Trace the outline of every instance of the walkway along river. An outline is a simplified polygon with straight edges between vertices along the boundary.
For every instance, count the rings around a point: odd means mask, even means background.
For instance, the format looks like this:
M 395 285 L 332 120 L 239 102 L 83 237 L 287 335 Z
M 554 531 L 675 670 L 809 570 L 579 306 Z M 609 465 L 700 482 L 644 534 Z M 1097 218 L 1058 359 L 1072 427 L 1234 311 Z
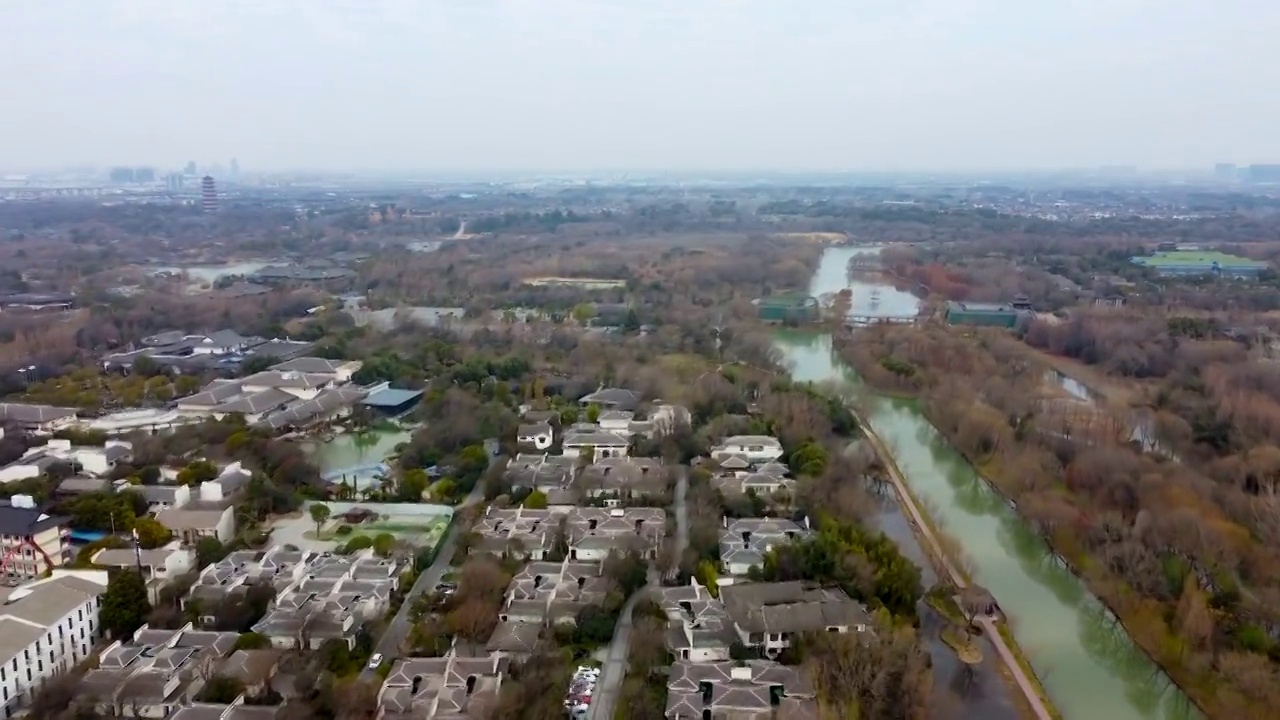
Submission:
M 974 580 L 990 590 L 1009 619 L 1014 636 L 1031 663 L 1056 708 L 1066 720 L 1190 720 L 1202 717 L 1182 692 L 1132 642 L 1116 620 L 999 496 L 925 419 L 912 401 L 873 397 L 866 420 L 891 452 L 914 496 L 935 508 L 933 521 L 960 542 L 973 566 Z M 775 342 L 796 380 L 855 386 L 861 381 L 834 353 L 829 334 L 780 331 Z M 839 247 L 826 250 L 809 292 L 816 297 L 851 285 L 845 272 L 849 258 L 867 248 Z M 886 288 L 880 294 L 880 312 L 897 315 L 915 306 L 911 296 Z M 853 282 L 854 299 L 870 295 L 869 285 Z

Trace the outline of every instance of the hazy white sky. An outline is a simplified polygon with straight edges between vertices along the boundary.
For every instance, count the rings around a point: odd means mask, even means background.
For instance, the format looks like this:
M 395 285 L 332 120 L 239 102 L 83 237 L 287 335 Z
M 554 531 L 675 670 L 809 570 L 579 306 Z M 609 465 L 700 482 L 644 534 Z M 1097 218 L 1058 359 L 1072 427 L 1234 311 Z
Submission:
M 883 170 L 1029 168 L 1129 164 L 1150 168 L 1280 160 L 1280 0 L 0 0 L 0 167 L 125 163 L 177 167 L 190 158 L 206 164 L 236 157 L 247 170 L 290 168 L 432 170 L 555 169 L 674 169 Z

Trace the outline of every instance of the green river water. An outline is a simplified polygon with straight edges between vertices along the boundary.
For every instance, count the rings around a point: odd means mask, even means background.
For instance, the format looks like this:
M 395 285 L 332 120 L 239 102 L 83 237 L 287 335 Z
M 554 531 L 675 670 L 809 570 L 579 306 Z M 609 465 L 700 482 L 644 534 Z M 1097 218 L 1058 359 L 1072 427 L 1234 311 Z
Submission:
M 958 540 L 974 566 L 975 580 L 990 590 L 1010 620 L 1012 632 L 1065 720 L 1187 720 L 1203 717 L 1169 678 L 1132 643 L 1125 631 L 1077 579 L 1024 524 L 1006 502 L 985 483 L 961 455 L 950 447 L 910 401 L 874 398 L 868 420 L 890 448 L 914 495 L 930 504 L 935 522 Z M 838 247 L 826 250 L 809 291 L 814 296 L 851 288 L 853 314 L 909 315 L 918 305 L 915 297 L 892 287 L 849 280 L 846 269 L 850 257 L 877 249 Z M 780 330 L 775 341 L 797 380 L 857 385 L 857 375 L 833 354 L 830 335 Z

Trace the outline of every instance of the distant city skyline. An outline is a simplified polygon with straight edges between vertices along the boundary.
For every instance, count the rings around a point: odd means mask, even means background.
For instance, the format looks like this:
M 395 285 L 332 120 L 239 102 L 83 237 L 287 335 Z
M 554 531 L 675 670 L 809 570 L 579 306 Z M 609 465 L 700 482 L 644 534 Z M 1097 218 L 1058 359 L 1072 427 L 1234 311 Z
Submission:
M 1013 0 L 810 0 L 802 5 L 745 0 L 226 0 L 210 3 L 164 0 L 47 0 L 0 6 L 0 93 L 8 110 L 0 118 L 6 170 L 90 164 L 180 168 L 192 157 L 240 158 L 249 173 L 295 169 L 404 172 L 831 171 L 985 172 L 1134 165 L 1145 171 L 1280 162 L 1280 98 L 1258 81 L 1265 68 L 1280 66 L 1280 5 L 1249 0 L 1193 1 L 1120 0 L 1094 4 Z

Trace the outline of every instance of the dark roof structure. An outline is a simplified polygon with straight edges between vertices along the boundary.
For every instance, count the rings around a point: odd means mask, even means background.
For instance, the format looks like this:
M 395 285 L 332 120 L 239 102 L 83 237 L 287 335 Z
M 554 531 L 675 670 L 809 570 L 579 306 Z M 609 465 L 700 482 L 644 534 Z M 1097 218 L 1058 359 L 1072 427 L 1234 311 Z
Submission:
M 76 409 L 33 404 L 15 403 L 0 403 L 0 422 L 10 422 L 20 424 L 38 424 L 57 420 L 76 415 Z
M 423 395 L 423 390 L 411 390 L 387 388 L 372 394 L 362 400 L 362 404 L 370 406 L 389 408 L 401 406 L 417 400 Z
M 634 411 L 639 406 L 641 398 L 639 394 L 633 391 L 619 388 L 602 388 L 580 398 L 580 403 L 585 405 L 590 404 L 596 404 L 609 409 Z
M 66 517 L 49 515 L 40 507 L 29 507 L 13 506 L 13 498 L 0 501 L 0 535 L 26 537 L 60 525 L 64 525 L 70 520 Z

